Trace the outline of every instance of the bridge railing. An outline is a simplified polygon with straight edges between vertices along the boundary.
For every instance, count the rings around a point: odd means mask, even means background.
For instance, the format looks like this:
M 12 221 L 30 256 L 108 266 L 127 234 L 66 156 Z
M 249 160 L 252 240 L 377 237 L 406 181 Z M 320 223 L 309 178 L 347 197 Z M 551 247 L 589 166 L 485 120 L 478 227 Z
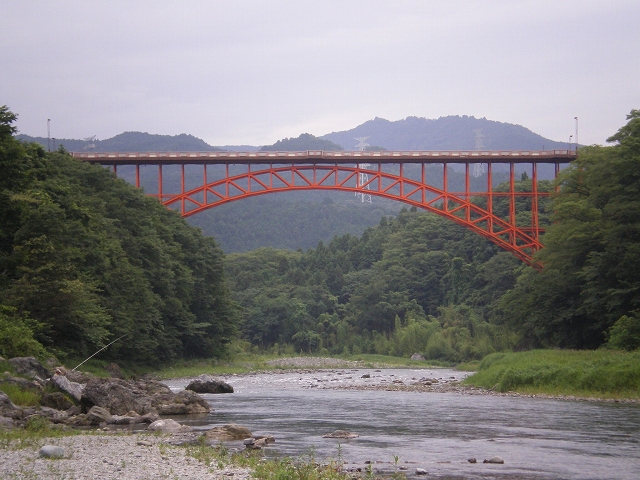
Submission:
M 284 152 L 257 151 L 253 152 L 85 152 L 71 152 L 72 157 L 95 163 L 117 163 L 122 164 L 144 162 L 180 163 L 218 161 L 230 163 L 235 162 L 268 163 L 309 161 L 314 162 L 322 161 L 343 163 L 353 161 L 360 164 L 362 159 L 368 159 L 375 162 L 393 162 L 397 161 L 439 163 L 445 162 L 478 163 L 504 163 L 517 162 L 554 163 L 560 161 L 568 162 L 576 157 L 576 152 L 571 150 L 516 150 L 476 151 L 472 150 L 452 151 L 373 151 L 369 152 L 353 151 L 331 151 L 310 150 L 306 151 Z

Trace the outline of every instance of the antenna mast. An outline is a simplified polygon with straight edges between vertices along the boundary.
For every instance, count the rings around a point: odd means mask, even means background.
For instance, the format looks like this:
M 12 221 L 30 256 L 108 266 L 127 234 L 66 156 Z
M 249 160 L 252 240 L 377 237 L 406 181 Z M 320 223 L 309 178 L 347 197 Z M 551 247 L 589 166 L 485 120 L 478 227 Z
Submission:
M 370 187 L 368 183 L 369 177 L 367 173 L 359 172 L 357 179 L 357 188 L 361 188 L 364 190 L 370 190 Z M 365 151 L 366 147 L 370 145 L 365 142 L 370 137 L 368 136 L 366 137 L 358 137 L 354 138 L 359 142 L 355 147 L 359 152 Z M 360 196 L 362 203 L 367 202 L 372 203 L 371 195 L 366 193 L 355 193 L 356 196 Z M 356 165 L 356 168 L 363 170 L 365 170 L 371 165 L 368 163 L 361 163 Z

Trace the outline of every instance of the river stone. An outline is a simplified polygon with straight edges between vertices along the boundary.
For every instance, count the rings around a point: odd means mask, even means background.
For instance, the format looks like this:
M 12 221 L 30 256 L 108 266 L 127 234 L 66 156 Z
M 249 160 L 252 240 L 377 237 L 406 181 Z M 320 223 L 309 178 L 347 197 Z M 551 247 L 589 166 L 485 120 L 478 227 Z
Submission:
M 496 456 L 489 459 L 485 459 L 483 462 L 483 463 L 496 464 L 504 464 L 504 459 L 503 459 L 500 457 Z
M 333 432 L 323 435 L 323 438 L 333 438 L 348 439 L 355 438 L 359 437 L 359 434 L 352 432 L 341 430 L 337 430 Z
M 14 426 L 14 420 L 11 418 L 3 416 L 0 415 L 0 430 L 5 429 L 12 429 Z
M 272 443 L 275 443 L 275 438 L 272 436 L 259 436 L 255 438 L 254 445 L 262 447 Z
M 40 402 L 41 405 L 44 406 L 59 410 L 66 410 L 74 405 L 62 392 L 55 392 L 51 393 L 45 392 L 42 396 Z
M 363 378 L 371 378 L 371 375 L 369 374 L 364 374 L 360 377 Z
M 180 424 L 174 420 L 170 419 L 162 419 L 156 421 L 152 423 L 148 426 L 148 430 L 160 432 L 165 433 L 178 433 L 192 431 L 192 427 L 186 426 Z
M 9 362 L 18 374 L 27 376 L 31 378 L 46 379 L 51 377 L 51 373 L 34 357 L 16 357 L 9 359 Z
M 225 382 L 210 375 L 202 375 L 192 380 L 185 389 L 199 393 L 221 394 L 226 393 L 233 393 L 234 391 L 233 387 Z
M 477 463 L 477 459 L 475 458 L 470 458 L 466 460 L 470 463 Z
M 98 425 L 104 423 L 110 423 L 111 419 L 111 414 L 108 409 L 98 406 L 94 406 L 86 413 L 83 423 L 91 425 Z
M 105 367 L 105 370 L 109 373 L 110 377 L 115 378 L 123 379 L 124 377 L 120 368 L 116 363 L 111 363 Z
M 420 468 L 416 468 L 416 475 L 426 475 L 429 473 L 424 469 Z
M 251 437 L 253 437 L 253 435 L 248 428 L 234 424 L 229 424 L 210 429 L 205 434 L 206 438 L 210 440 L 226 441 L 241 440 Z
M 59 424 L 62 423 L 66 423 L 71 415 L 66 411 L 62 411 L 51 407 L 41 406 L 39 410 L 34 415 L 42 416 L 48 419 L 53 423 Z
M 39 456 L 46 458 L 63 458 L 65 455 L 65 449 L 59 446 L 49 445 L 44 445 L 39 451 Z

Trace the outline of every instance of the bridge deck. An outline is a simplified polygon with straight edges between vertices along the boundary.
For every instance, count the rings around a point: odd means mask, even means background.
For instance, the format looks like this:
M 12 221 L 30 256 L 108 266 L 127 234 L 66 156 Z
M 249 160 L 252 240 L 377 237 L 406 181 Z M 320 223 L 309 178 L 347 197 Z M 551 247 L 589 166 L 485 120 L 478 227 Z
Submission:
M 450 163 L 567 163 L 576 158 L 576 152 L 571 150 L 515 151 L 506 150 L 492 151 L 479 151 L 467 150 L 465 151 L 378 151 L 374 152 L 344 151 L 335 152 L 329 151 L 273 152 L 258 151 L 254 152 L 72 152 L 71 156 L 88 162 L 106 165 L 183 164 L 341 164 L 366 163 L 431 163 L 435 164 Z

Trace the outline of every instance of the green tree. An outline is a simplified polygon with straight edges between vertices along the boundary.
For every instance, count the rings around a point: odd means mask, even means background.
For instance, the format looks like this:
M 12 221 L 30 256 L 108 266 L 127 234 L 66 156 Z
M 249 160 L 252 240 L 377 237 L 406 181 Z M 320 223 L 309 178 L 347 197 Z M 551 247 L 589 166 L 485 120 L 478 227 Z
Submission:
M 527 346 L 541 345 L 577 348 L 596 348 L 604 342 L 606 332 L 621 317 L 640 308 L 640 140 L 640 111 L 632 109 L 628 123 L 608 140 L 618 142 L 614 147 L 584 147 L 572 165 L 561 173 L 558 180 L 560 190 L 553 200 L 554 224 L 549 226 L 544 239 L 545 247 L 536 258 L 545 266 L 540 274 L 524 270 L 516 288 L 505 297 L 502 303 L 504 311 L 523 321 L 522 329 Z

